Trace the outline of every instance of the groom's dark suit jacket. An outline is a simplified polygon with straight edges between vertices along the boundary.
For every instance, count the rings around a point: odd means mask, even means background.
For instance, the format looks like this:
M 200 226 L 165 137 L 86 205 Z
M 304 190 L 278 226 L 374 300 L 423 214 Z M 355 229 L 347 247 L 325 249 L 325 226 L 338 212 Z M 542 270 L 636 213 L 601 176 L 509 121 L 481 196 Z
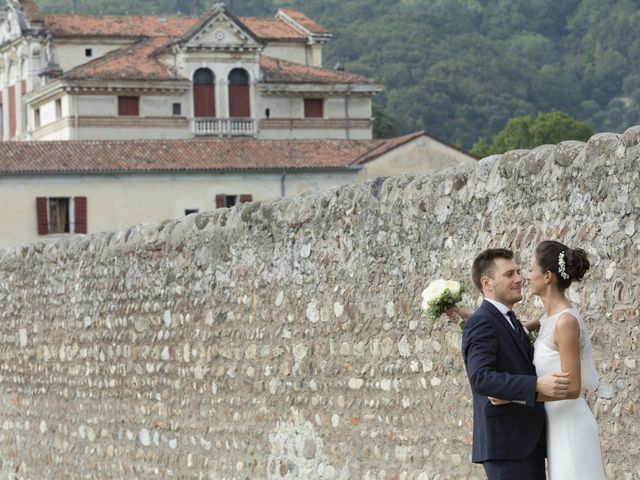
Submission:
M 494 305 L 485 300 L 480 307 L 467 321 L 462 335 L 462 352 L 473 395 L 473 440 L 472 461 L 478 463 L 490 460 L 519 460 L 529 456 L 540 439 L 544 441 L 545 415 L 543 404 L 536 401 L 536 373 L 532 361 L 533 353 L 529 344 L 519 340 L 516 333 L 507 320 Z M 493 406 L 488 400 L 488 396 L 514 401 L 507 405 Z

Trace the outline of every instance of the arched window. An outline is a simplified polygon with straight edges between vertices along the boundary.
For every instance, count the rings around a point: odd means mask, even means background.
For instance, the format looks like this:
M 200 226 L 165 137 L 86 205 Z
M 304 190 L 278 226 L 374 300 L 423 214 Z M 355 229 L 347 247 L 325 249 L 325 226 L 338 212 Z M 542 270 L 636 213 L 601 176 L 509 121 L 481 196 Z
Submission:
M 229 84 L 229 107 L 230 117 L 235 118 L 251 118 L 249 76 L 245 69 L 237 68 L 231 71 L 228 76 Z
M 195 71 L 193 78 L 194 112 L 194 117 L 207 117 L 211 118 L 216 116 L 215 111 L 215 77 L 212 71 L 207 68 L 201 68 Z

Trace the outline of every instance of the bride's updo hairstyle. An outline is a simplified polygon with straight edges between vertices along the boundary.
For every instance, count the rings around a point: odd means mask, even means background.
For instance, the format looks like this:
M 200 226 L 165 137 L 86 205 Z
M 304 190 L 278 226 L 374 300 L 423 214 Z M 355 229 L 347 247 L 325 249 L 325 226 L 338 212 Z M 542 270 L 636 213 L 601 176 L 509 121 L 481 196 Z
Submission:
M 557 241 L 548 240 L 542 242 L 536 247 L 535 256 L 543 272 L 549 271 L 555 274 L 557 278 L 559 288 L 563 290 L 569 287 L 573 281 L 580 281 L 590 267 L 590 263 L 584 250 L 579 248 L 572 249 Z

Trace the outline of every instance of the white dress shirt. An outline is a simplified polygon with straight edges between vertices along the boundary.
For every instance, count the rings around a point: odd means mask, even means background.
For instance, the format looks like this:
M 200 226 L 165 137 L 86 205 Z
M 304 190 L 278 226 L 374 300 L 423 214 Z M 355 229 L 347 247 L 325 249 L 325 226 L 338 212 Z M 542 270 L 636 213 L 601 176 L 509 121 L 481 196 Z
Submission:
M 512 329 L 515 329 L 515 325 L 511 322 L 511 320 L 507 314 L 507 312 L 511 311 L 511 309 L 503 304 L 489 298 L 485 297 L 485 299 L 496 307 L 508 322 Z

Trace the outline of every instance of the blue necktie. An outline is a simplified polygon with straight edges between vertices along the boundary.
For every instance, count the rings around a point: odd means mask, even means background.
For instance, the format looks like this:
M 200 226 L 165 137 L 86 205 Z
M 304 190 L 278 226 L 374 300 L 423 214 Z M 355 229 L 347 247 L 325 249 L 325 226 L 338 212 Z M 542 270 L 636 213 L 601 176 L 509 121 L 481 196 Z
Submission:
M 508 310 L 507 315 L 511 321 L 518 339 L 523 343 L 527 345 L 529 344 L 528 339 L 520 322 L 517 318 L 515 312 Z

